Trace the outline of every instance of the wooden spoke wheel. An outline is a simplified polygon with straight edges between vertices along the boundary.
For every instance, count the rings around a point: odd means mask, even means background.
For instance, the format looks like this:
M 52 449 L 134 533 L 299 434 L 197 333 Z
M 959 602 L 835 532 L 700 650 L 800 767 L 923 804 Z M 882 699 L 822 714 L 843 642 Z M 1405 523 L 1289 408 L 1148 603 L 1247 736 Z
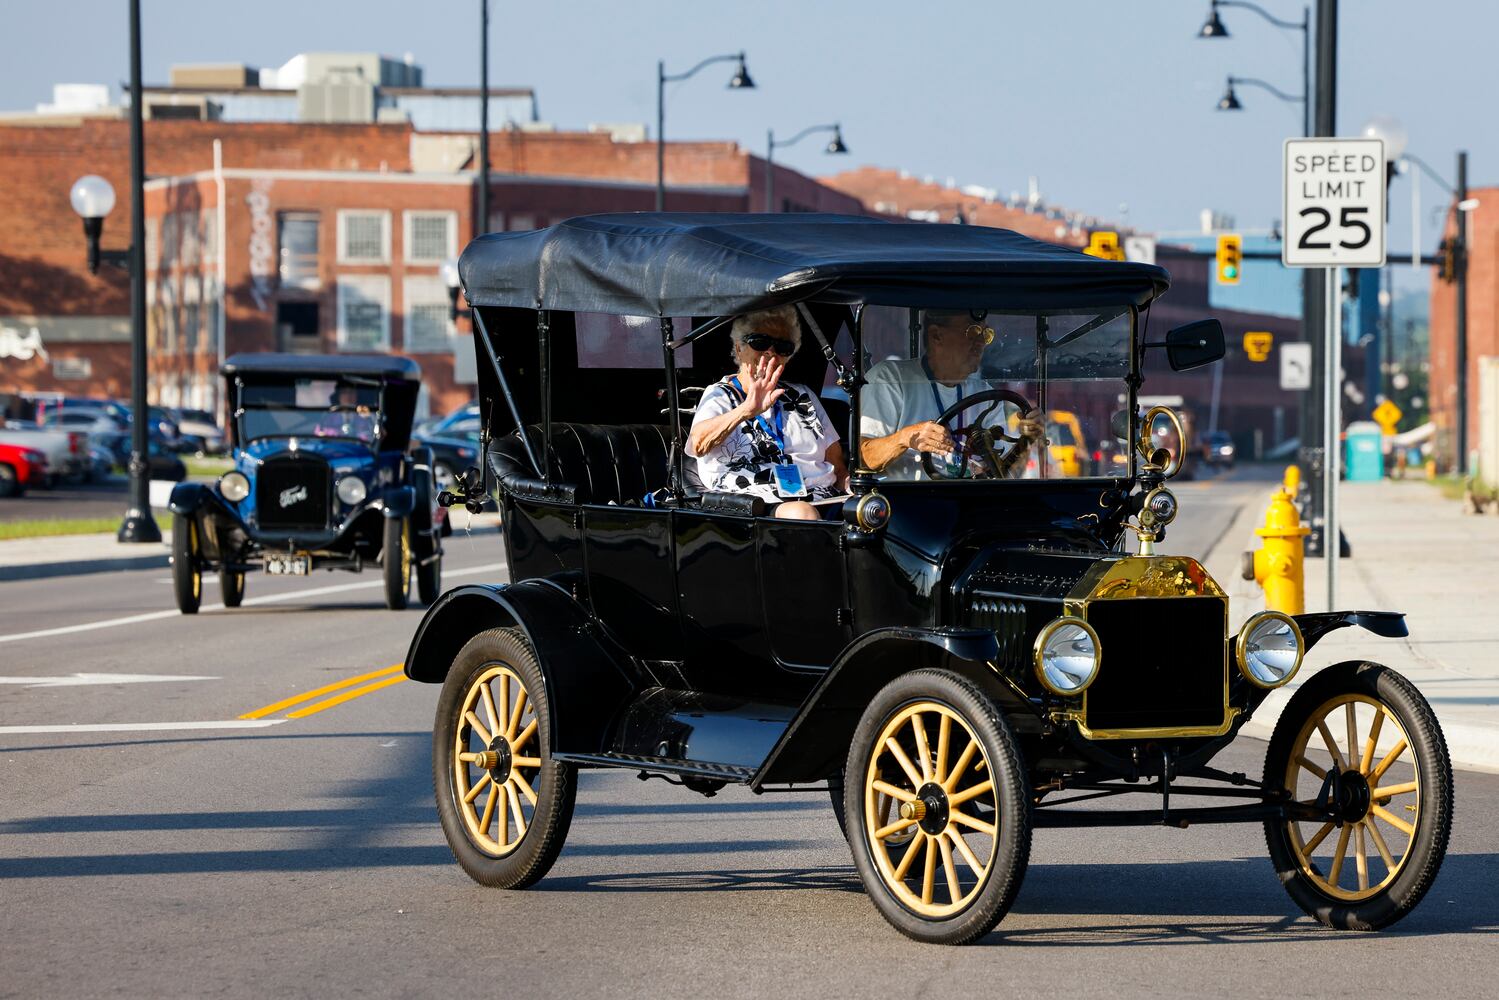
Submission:
M 1332 927 L 1371 930 L 1391 924 L 1414 908 L 1434 880 L 1449 839 L 1452 804 L 1452 775 L 1445 744 L 1430 706 L 1410 682 L 1399 674 L 1377 664 L 1351 662 L 1324 669 L 1298 689 L 1281 716 L 1266 756 L 1265 786 L 1285 788 L 1296 802 L 1331 811 L 1333 818 L 1323 821 L 1281 821 L 1266 823 L 1267 843 L 1278 873 L 1291 896 L 1306 912 Z
M 922 670 L 897 678 L 870 703 L 857 729 L 846 769 L 845 808 L 856 866 L 876 907 L 897 928 L 914 939 L 942 943 L 966 943 L 988 933 L 1008 909 L 1023 877 L 1030 843 L 1030 810 L 1019 753 L 1013 733 L 991 701 L 966 680 L 948 671 Z
M 175 599 L 180 612 L 184 614 L 196 614 L 200 608 L 202 595 L 201 546 L 197 521 L 193 516 L 184 514 L 173 517 L 172 534 L 172 580 Z
M 550 725 L 543 677 L 525 637 L 515 630 L 499 629 L 479 634 L 460 651 L 445 681 L 434 729 L 434 775 L 439 813 L 447 839 L 461 867 L 479 883 L 506 888 L 523 888 L 544 877 L 562 847 L 570 821 L 576 792 L 575 768 L 550 758 Z

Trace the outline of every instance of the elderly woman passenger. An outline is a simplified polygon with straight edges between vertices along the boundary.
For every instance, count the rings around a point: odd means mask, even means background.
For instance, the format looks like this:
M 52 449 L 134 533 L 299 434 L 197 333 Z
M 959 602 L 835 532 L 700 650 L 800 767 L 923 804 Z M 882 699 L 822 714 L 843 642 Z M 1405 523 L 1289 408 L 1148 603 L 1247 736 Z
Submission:
M 708 387 L 699 403 L 689 435 L 687 453 L 697 459 L 700 478 L 708 491 L 754 493 L 773 505 L 776 517 L 817 520 L 815 503 L 838 498 L 847 488 L 847 472 L 840 440 L 816 394 L 806 386 L 780 381 L 783 370 L 802 339 L 795 308 L 783 306 L 738 317 L 731 326 L 732 355 L 739 371 Z

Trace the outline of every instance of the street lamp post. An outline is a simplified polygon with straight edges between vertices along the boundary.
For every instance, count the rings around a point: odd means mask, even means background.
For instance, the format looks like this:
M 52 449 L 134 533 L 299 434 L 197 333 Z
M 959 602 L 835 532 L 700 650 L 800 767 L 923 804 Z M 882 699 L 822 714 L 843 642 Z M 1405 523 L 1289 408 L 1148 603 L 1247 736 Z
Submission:
M 481 15 L 480 119 L 478 224 L 475 228 L 477 234 L 488 233 L 490 222 L 489 153 L 489 135 L 488 40 L 489 0 L 480 0 Z
M 663 211 L 665 196 L 664 171 L 664 92 L 666 83 L 684 81 L 709 65 L 727 61 L 737 61 L 739 67 L 727 85 L 728 89 L 754 89 L 755 84 L 748 74 L 745 61 L 745 52 L 716 56 L 704 60 L 685 73 L 670 75 L 666 74 L 664 61 L 658 61 L 657 124 L 657 177 L 655 207 L 657 211 Z
M 1218 102 L 1217 111 L 1238 111 L 1244 109 L 1236 94 L 1235 86 L 1247 85 L 1257 87 L 1267 91 L 1285 102 L 1307 104 L 1306 95 L 1290 95 L 1262 80 L 1252 78 L 1238 77 L 1230 75 L 1227 79 L 1225 92 Z
M 838 122 L 828 125 L 816 125 L 808 127 L 789 139 L 779 141 L 775 139 L 773 130 L 768 130 L 767 137 L 765 208 L 766 212 L 775 212 L 774 203 L 774 173 L 773 154 L 776 147 L 787 147 L 795 144 L 809 135 L 818 132 L 832 132 L 833 136 L 823 151 L 828 154 L 847 154 L 848 150 L 841 137 L 841 127 Z
M 143 192 L 144 172 L 140 21 L 140 0 L 130 0 L 129 19 L 131 117 L 130 140 L 131 178 L 131 243 L 127 251 L 100 251 L 99 242 L 105 218 L 115 205 L 113 186 L 98 175 L 86 175 L 75 182 L 69 194 L 73 208 L 83 219 L 90 273 L 96 273 L 101 262 L 129 268 L 131 296 L 132 401 L 129 505 L 116 537 L 122 543 L 161 542 L 162 536 L 151 512 L 149 500 L 149 410 L 147 400 L 147 364 L 145 306 L 144 215 Z
M 1231 36 L 1218 15 L 1219 8 L 1241 8 L 1250 10 L 1276 26 L 1286 30 L 1299 30 L 1303 36 L 1303 109 L 1303 134 L 1311 137 L 1313 127 L 1310 104 L 1311 84 L 1311 56 L 1310 7 L 1304 7 L 1302 22 L 1286 21 L 1275 17 L 1256 5 L 1242 0 L 1211 0 L 1209 16 L 1198 33 L 1200 38 L 1227 38 Z

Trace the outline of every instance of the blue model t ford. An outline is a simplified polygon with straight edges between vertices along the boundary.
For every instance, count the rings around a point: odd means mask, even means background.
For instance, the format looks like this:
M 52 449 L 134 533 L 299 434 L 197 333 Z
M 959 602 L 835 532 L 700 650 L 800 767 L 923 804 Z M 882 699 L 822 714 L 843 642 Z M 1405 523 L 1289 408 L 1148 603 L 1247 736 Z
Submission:
M 440 593 L 442 509 L 437 508 L 429 448 L 410 448 L 410 432 L 420 384 L 420 368 L 410 359 L 387 356 L 316 356 L 266 353 L 232 355 L 221 369 L 227 383 L 234 468 L 213 484 L 181 483 L 172 491 L 174 593 L 181 612 L 195 614 L 201 603 L 203 570 L 217 570 L 225 606 L 237 607 L 243 599 L 246 572 L 258 568 L 271 575 L 306 575 L 314 569 L 361 570 L 366 562 L 378 562 L 383 569 L 387 607 L 399 610 L 407 605 L 414 570 L 420 601 L 430 604 Z

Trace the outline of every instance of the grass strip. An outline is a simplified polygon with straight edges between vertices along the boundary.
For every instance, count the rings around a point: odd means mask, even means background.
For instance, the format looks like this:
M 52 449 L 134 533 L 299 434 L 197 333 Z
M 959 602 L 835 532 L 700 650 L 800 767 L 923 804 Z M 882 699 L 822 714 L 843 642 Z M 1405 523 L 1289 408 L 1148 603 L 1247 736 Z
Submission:
M 0 522 L 0 540 L 7 540 L 84 534 L 115 533 L 121 524 L 121 516 L 102 518 L 43 519 Z M 164 537 L 168 537 L 171 529 L 171 514 L 164 512 L 154 512 L 155 519 Z

